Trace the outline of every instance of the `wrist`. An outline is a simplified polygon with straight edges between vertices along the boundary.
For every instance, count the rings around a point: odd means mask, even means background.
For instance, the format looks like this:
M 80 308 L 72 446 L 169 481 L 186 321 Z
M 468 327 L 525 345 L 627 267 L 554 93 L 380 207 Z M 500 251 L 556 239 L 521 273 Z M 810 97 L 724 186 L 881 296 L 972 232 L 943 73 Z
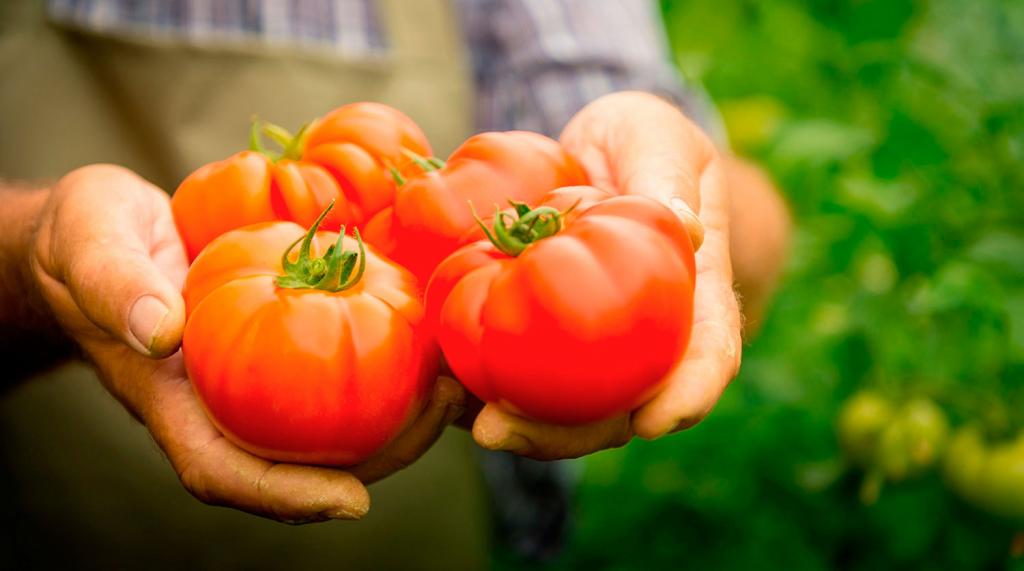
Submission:
M 55 321 L 39 290 L 32 268 L 32 260 L 36 233 L 50 190 L 44 187 L 23 186 L 0 182 L 0 238 L 0 326 L 26 331 L 53 332 L 55 327 Z
M 6 381 L 0 384 L 0 390 L 5 390 L 34 373 L 49 368 L 75 354 L 75 345 L 61 330 L 52 312 L 42 296 L 32 265 L 36 235 L 50 192 L 48 188 L 14 185 L 0 181 L 0 275 L 0 354 L 4 357 L 7 368 Z

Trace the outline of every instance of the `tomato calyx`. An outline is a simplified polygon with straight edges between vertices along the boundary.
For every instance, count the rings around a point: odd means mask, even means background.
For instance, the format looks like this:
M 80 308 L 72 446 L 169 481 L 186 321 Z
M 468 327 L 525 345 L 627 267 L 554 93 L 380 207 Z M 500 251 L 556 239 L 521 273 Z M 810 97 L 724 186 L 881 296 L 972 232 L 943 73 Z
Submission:
M 491 243 L 501 252 L 514 257 L 519 255 L 532 243 L 554 235 L 562 229 L 564 217 L 577 207 L 578 202 L 563 212 L 549 206 L 533 208 L 523 202 L 509 201 L 516 213 L 515 217 L 508 213 L 496 208 L 492 231 L 478 216 L 471 202 L 470 204 L 474 217 Z
M 402 147 L 401 153 L 422 169 L 426 173 L 438 170 L 442 168 L 446 165 L 445 161 L 436 157 L 425 157 L 407 148 Z M 389 171 L 397 186 L 401 186 L 406 183 L 406 179 L 401 173 L 399 169 L 391 164 Z
M 255 118 L 253 118 L 252 126 L 250 132 L 249 146 L 250 150 L 262 154 L 275 162 L 285 159 L 292 160 L 300 160 L 308 128 L 308 124 L 301 127 L 297 133 L 293 135 L 286 129 L 278 125 Z M 263 143 L 264 135 L 281 147 L 281 151 L 274 151 L 267 148 Z
M 333 200 L 312 225 L 304 236 L 295 241 L 287 248 L 282 257 L 282 265 L 284 273 L 275 279 L 275 283 L 278 287 L 288 289 L 314 289 L 333 293 L 352 288 L 364 275 L 366 251 L 358 229 L 353 230 L 359 249 L 358 253 L 344 250 L 343 241 L 345 234 L 345 226 L 341 228 L 337 241 L 321 258 L 311 257 L 311 243 L 321 223 L 334 205 Z M 296 262 L 289 261 L 289 254 L 302 242 Z

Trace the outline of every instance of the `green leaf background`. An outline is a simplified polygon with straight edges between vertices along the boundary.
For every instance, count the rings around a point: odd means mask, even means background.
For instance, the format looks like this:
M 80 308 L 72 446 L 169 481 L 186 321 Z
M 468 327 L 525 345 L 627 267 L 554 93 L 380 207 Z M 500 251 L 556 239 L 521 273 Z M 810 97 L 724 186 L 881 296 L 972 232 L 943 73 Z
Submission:
M 686 79 L 703 84 L 721 109 L 734 149 L 764 166 L 785 193 L 797 221 L 788 271 L 760 336 L 746 347 L 742 372 L 707 421 L 684 433 L 587 457 L 576 504 L 576 527 L 567 550 L 549 569 L 753 569 L 1024 568 L 1010 546 L 1024 523 L 1002 520 L 965 504 L 945 488 L 939 473 L 886 487 L 875 505 L 863 506 L 857 494 L 863 472 L 844 467 L 833 428 L 841 402 L 862 386 L 901 396 L 924 394 L 942 405 L 955 425 L 979 420 L 1011 434 L 1024 427 L 1024 2 L 1013 0 L 777 0 L 665 0 L 662 5 L 673 49 Z M 514 570 L 527 565 L 502 553 L 497 566 Z

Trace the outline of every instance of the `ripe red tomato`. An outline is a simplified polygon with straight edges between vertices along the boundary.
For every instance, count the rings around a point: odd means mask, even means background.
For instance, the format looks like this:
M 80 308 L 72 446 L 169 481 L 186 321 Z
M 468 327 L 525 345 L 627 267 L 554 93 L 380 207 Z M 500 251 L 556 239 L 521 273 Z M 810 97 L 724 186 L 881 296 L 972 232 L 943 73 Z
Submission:
M 457 249 L 464 234 L 475 226 L 473 208 L 483 212 L 492 211 L 496 204 L 506 205 L 509 200 L 535 203 L 557 187 L 587 184 L 587 176 L 574 159 L 555 141 L 536 133 L 524 132 L 492 132 L 479 134 L 469 139 L 454 152 L 441 169 L 415 174 L 398 188 L 393 207 L 384 209 L 371 219 L 364 231 L 367 241 L 409 270 L 425 284 L 438 263 Z
M 362 224 L 379 211 L 393 202 L 395 189 L 392 169 L 408 175 L 419 169 L 406 153 L 428 155 L 432 152 L 425 136 L 410 118 L 393 108 L 378 103 L 354 103 L 334 110 L 294 137 L 276 126 L 265 126 L 264 131 L 285 148 L 279 157 L 263 149 L 260 140 L 259 125 L 255 126 L 251 149 L 201 167 L 182 182 L 171 200 L 176 222 L 190 259 L 194 259 L 205 245 L 224 232 L 252 223 L 276 220 L 290 220 L 307 227 L 329 203 L 335 202 L 337 206 L 325 222 L 325 229 L 336 230 L 342 225 Z
M 419 412 L 437 375 L 439 354 L 424 325 L 423 312 L 411 274 L 370 251 L 364 251 L 361 242 L 329 232 L 305 232 L 293 222 L 272 222 L 248 226 L 227 233 L 211 242 L 190 267 L 184 291 L 188 316 L 183 342 L 184 359 L 192 383 L 213 422 L 229 440 L 259 456 L 278 461 L 330 465 L 353 465 L 369 457 L 393 440 Z M 290 254 L 286 269 L 281 255 Z
M 479 241 L 462 248 L 441 263 L 427 287 L 426 300 L 445 359 L 458 379 L 483 401 L 499 403 L 519 414 L 555 424 L 580 424 L 604 419 L 635 409 L 655 393 L 667 373 L 685 352 L 691 328 L 695 274 L 694 253 L 683 224 L 671 210 L 651 199 L 618 195 L 588 206 L 582 203 L 567 215 L 546 204 L 533 209 L 517 203 L 515 215 L 506 212 L 496 217 L 491 241 Z M 589 199 L 601 194 L 593 188 L 561 189 L 556 198 L 561 205 L 574 203 L 573 196 Z

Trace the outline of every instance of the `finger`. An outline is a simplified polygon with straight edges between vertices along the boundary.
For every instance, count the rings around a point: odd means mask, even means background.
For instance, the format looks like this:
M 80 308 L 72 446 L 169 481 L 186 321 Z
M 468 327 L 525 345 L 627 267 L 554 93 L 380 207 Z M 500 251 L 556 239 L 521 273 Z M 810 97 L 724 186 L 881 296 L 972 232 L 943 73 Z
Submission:
M 320 467 L 274 463 L 255 456 L 234 445 L 218 432 L 208 419 L 184 373 L 183 364 L 179 353 L 170 359 L 151 363 L 154 368 L 146 376 L 151 383 L 134 383 L 140 388 L 128 395 L 159 446 L 163 449 L 187 490 L 206 504 L 230 507 L 285 522 L 300 523 L 333 519 L 359 519 L 367 513 L 370 503 L 368 491 L 356 477 L 345 471 Z
M 333 519 L 359 519 L 367 513 L 370 503 L 368 491 L 356 477 L 344 471 L 326 468 L 288 464 L 276 464 L 256 457 L 238 448 L 223 437 L 219 436 L 194 451 L 184 462 L 179 475 L 184 485 L 195 497 L 208 504 L 226 506 L 289 523 L 303 523 Z
M 713 144 L 700 129 L 671 104 L 653 95 L 639 92 L 621 92 L 596 100 L 581 111 L 564 130 L 561 142 L 582 163 L 596 186 L 609 186 L 623 193 L 646 196 L 669 206 L 676 212 L 686 227 L 695 248 L 699 248 L 703 242 L 704 231 L 698 214 L 701 208 L 700 177 L 715 155 Z
M 710 143 L 695 141 L 693 136 L 681 130 L 673 138 L 627 146 L 618 167 L 620 171 L 620 186 L 625 193 L 648 197 L 667 205 L 676 213 L 686 228 L 695 249 L 702 246 L 704 238 L 704 227 L 697 213 L 700 208 L 699 179 L 710 158 L 709 149 Z M 691 130 L 694 134 L 699 134 L 694 126 Z M 648 145 L 658 150 L 649 150 Z
M 430 400 L 421 414 L 409 428 L 385 449 L 360 465 L 353 468 L 349 471 L 365 484 L 370 484 L 406 467 L 420 458 L 441 435 L 446 427 L 461 415 L 465 411 L 466 395 L 465 391 L 457 381 L 448 377 L 439 377 L 436 383 Z
M 648 439 L 658 438 L 672 431 L 691 427 L 707 416 L 737 372 L 740 352 L 738 334 L 715 322 L 708 321 L 695 324 L 693 331 L 693 341 L 685 357 L 669 375 L 668 384 L 653 400 L 634 412 L 632 422 L 633 429 L 638 436 Z
M 656 438 L 676 429 L 691 426 L 706 416 L 738 371 L 741 358 L 741 317 L 733 289 L 728 237 L 728 197 L 724 192 L 714 191 L 706 193 L 704 216 L 708 229 L 704 246 L 697 256 L 697 284 L 694 303 L 695 313 L 690 345 L 683 359 L 669 375 L 665 388 L 651 401 L 633 413 L 632 423 L 635 433 L 644 438 Z M 705 173 L 702 183 L 707 189 L 721 189 L 721 172 L 715 163 Z
M 478 415 L 473 427 L 473 437 L 479 445 L 487 449 L 505 451 L 540 460 L 575 458 L 600 450 L 622 446 L 630 440 L 632 433 L 628 415 L 582 426 L 564 426 L 542 423 L 526 419 L 507 412 L 493 404 L 487 404 Z
M 65 286 L 81 313 L 98 327 L 145 355 L 160 357 L 173 353 L 179 344 L 185 319 L 184 302 L 173 280 L 180 279 L 186 265 L 184 253 L 174 231 L 168 198 L 159 189 L 130 172 L 116 167 L 95 166 L 83 174 L 77 171 L 58 184 L 59 201 L 47 229 L 48 239 L 40 246 L 49 250 L 40 255 L 42 270 Z

